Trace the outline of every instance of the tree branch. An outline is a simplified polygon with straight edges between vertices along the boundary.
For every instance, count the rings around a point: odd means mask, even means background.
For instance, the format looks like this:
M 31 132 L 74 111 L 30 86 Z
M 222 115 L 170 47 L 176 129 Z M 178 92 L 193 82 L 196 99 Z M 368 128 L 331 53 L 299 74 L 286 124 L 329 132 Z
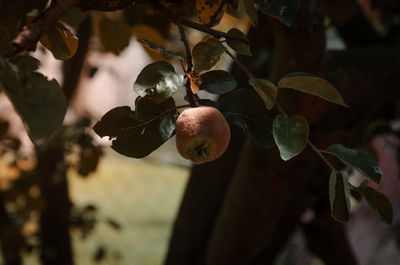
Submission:
M 249 40 L 245 37 L 228 35 L 227 33 L 216 30 L 210 28 L 206 25 L 199 24 L 182 18 L 178 16 L 171 10 L 157 2 L 150 2 L 150 4 L 164 16 L 168 18 L 172 21 L 179 21 L 184 25 L 186 26 L 197 30 L 208 34 L 218 39 L 222 38 L 240 41 L 246 44 L 249 44 Z
M 49 8 L 33 23 L 27 27 L 25 27 L 21 33 L 14 39 L 12 43 L 13 47 L 8 53 L 3 56 L 9 58 L 25 50 L 29 51 L 33 51 L 36 47 L 36 45 L 42 35 L 46 33 L 48 29 L 56 23 L 60 17 L 64 15 L 67 11 L 73 7 L 78 4 L 79 0 L 58 0 L 57 2 L 53 1 Z
M 177 20 L 173 22 L 175 22 L 178 28 L 180 33 L 181 39 L 185 47 L 186 55 L 187 68 L 185 72 L 191 72 L 193 67 L 191 51 L 189 43 L 186 36 L 185 31 L 182 24 L 180 20 Z M 185 85 L 186 89 L 186 93 L 188 101 L 191 107 L 195 107 L 196 103 L 194 98 L 194 94 L 192 93 L 191 86 L 190 77 L 189 79 L 186 75 L 186 83 Z
M 186 26 L 197 30 L 208 34 L 213 36 L 214 37 L 219 39 L 222 38 L 240 41 L 246 44 L 249 44 L 249 40 L 248 39 L 244 37 L 232 36 L 227 34 L 227 33 L 215 30 L 208 27 L 204 25 L 199 24 L 185 19 L 181 19 L 182 24 Z

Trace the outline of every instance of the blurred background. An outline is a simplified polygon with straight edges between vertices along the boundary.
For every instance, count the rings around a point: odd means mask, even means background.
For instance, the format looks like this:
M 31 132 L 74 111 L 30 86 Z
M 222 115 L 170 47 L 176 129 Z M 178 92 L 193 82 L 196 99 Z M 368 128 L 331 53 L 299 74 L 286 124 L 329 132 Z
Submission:
M 164 263 L 174 223 L 191 171 L 191 164 L 178 155 L 173 138 L 145 159 L 135 159 L 121 156 L 110 148 L 110 140 L 106 138 L 100 139 L 91 128 L 108 111 L 117 106 L 129 106 L 133 109 L 136 96 L 132 88 L 137 76 L 143 67 L 156 60 L 165 60 L 160 55 L 144 46 L 137 38 L 145 38 L 178 54 L 184 54 L 177 29 L 151 10 L 137 5 L 125 10 L 105 13 L 95 11 L 83 12 L 75 8 L 63 18 L 63 23 L 77 35 L 80 41 L 78 52 L 72 59 L 65 61 L 57 60 L 40 44 L 32 55 L 41 61 L 40 71 L 50 79 L 54 78 L 61 84 L 67 95 L 69 106 L 63 129 L 45 145 L 39 148 L 33 146 L 18 115 L 4 94 L 0 94 L 0 202 L 1 248 L 3 264 L 44 264 L 42 257 L 60 256 L 69 264 L 127 264 L 158 265 Z M 398 160 L 400 124 L 391 116 L 385 120 L 381 119 L 374 126 L 375 133 L 370 142 L 383 171 L 383 182 L 379 189 L 389 196 L 394 207 L 395 217 L 393 226 L 381 224 L 364 202 L 352 201 L 352 215 L 350 223 L 346 227 L 351 246 L 360 264 L 399 264 L 400 258 L 400 190 Z M 386 1 L 382 5 L 366 0 L 359 0 L 357 4 L 359 13 L 369 21 L 378 36 L 397 36 L 396 45 L 400 43 L 400 9 L 396 1 Z M 326 264 L 307 249 L 305 237 L 299 231 L 294 234 L 276 259 L 274 264 Z M 342 35 L 347 32 L 325 17 L 326 51 L 341 52 L 349 49 Z M 244 6 L 240 0 L 241 13 L 226 12 L 216 29 L 226 32 L 233 26 L 248 33 L 252 22 L 243 12 Z M 188 30 L 189 40 L 192 46 L 201 40 L 205 35 L 193 30 Z M 267 49 L 253 60 L 255 65 L 259 60 L 272 61 L 272 51 Z M 227 56 L 223 56 L 214 69 L 230 69 L 231 61 Z M 302 221 L 306 223 L 313 218 L 314 212 L 306 211 L 302 216 Z M 183 104 L 184 91 L 179 91 L 176 96 L 177 105 Z M 359 183 L 364 177 L 353 171 L 352 182 Z M 177 72 L 182 72 L 181 62 L 171 60 Z M 201 92 L 199 97 L 216 99 L 211 95 Z M 397 48 L 394 59 L 397 66 L 399 57 Z M 48 243 L 42 248 L 39 242 L 43 241 Z

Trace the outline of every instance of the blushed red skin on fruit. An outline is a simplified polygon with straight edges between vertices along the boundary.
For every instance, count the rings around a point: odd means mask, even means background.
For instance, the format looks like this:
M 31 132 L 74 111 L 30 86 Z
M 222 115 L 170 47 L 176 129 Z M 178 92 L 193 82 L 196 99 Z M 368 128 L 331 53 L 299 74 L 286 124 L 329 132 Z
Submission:
M 230 129 L 229 125 L 220 111 L 215 108 L 209 107 L 198 107 L 184 110 L 180 115 L 176 122 L 176 143 L 178 152 L 185 158 L 190 160 L 195 164 L 199 164 L 212 161 L 216 159 L 222 155 L 228 147 L 230 138 Z M 211 154 L 205 159 L 199 156 L 193 155 L 193 149 L 200 143 L 204 143 L 207 142 L 209 150 Z M 194 144 L 195 140 L 198 143 Z

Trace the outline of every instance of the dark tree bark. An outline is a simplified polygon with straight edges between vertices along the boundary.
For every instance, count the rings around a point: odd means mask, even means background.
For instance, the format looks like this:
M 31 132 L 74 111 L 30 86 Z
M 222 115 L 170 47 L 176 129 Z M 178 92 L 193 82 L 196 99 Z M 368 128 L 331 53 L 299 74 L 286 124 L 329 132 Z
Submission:
M 55 137 L 47 142 L 36 147 L 36 153 L 38 160 L 37 173 L 40 177 L 40 181 L 39 185 L 45 205 L 41 213 L 40 221 L 41 261 L 43 265 L 74 265 L 73 254 L 71 244 L 71 239 L 69 231 L 71 202 L 69 198 L 68 183 L 66 173 L 67 167 L 64 160 L 64 145 L 61 139 L 58 141 Z M 81 73 L 83 63 L 88 49 L 89 41 L 91 34 L 91 21 L 88 17 L 80 26 L 78 32 L 78 37 L 80 40 L 78 51 L 74 57 L 64 63 L 64 80 L 63 89 L 69 103 L 75 92 Z
M 41 191 L 41 195 L 44 200 L 44 208 L 41 213 L 40 222 L 41 256 L 41 261 L 43 265 L 70 265 L 74 264 L 69 231 L 69 217 L 71 204 L 69 198 L 68 189 L 68 185 L 66 177 L 66 167 L 64 161 L 63 146 L 57 145 L 43 146 L 37 147 L 37 152 L 38 162 L 37 167 L 40 178 L 39 186 Z
M 229 185 L 234 172 L 238 163 L 238 158 L 237 154 L 241 153 L 242 143 L 244 139 L 242 131 L 238 128 L 232 128 L 231 135 L 231 140 L 228 149 L 224 155 L 216 161 L 206 164 L 194 166 L 191 173 L 177 218 L 175 222 L 165 263 L 165 265 L 186 264 L 204 264 L 204 251 L 216 217 L 221 207 L 225 192 Z
M 22 263 L 21 251 L 21 247 L 23 243 L 23 236 L 21 235 L 21 231 L 17 228 L 10 218 L 5 208 L 5 205 L 3 191 L 0 194 L 0 244 L 2 259 L 4 265 L 21 265 Z

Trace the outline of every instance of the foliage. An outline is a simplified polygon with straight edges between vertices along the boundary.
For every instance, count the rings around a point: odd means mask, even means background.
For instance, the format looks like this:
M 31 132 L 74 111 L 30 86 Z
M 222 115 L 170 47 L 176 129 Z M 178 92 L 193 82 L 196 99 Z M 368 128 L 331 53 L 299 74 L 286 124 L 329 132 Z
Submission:
M 350 167 L 359 171 L 378 184 L 381 179 L 381 171 L 375 161 L 364 150 L 348 148 L 338 143 L 320 151 L 309 139 L 309 126 L 306 118 L 298 114 L 288 115 L 277 100 L 281 90 L 288 88 L 317 97 L 340 106 L 349 107 L 334 86 L 327 81 L 311 74 L 298 72 L 287 74 L 276 84 L 264 78 L 257 77 L 232 55 L 231 51 L 248 56 L 252 55 L 249 41 L 243 32 L 235 28 L 223 33 L 210 27 L 219 23 L 228 4 L 238 12 L 240 11 L 233 1 L 208 1 L 198 0 L 187 15 L 181 15 L 172 3 L 144 0 L 144 4 L 161 17 L 177 26 L 185 52 L 185 66 L 179 53 L 167 50 L 163 44 L 143 36 L 143 30 L 138 30 L 140 23 L 128 21 L 122 12 L 116 15 L 94 12 L 89 15 L 95 22 L 96 32 L 104 51 L 119 55 L 130 42 L 133 33 L 150 53 L 163 59 L 150 64 L 140 72 L 132 88 L 140 95 L 135 101 L 135 110 L 128 106 L 117 107 L 106 113 L 93 129 L 101 137 L 109 137 L 112 141 L 112 148 L 125 156 L 141 158 L 150 154 L 174 135 L 175 123 L 180 108 L 206 106 L 218 108 L 229 123 L 243 128 L 254 141 L 265 148 L 277 147 L 283 160 L 289 160 L 298 155 L 309 145 L 322 159 L 332 171 L 329 180 L 329 193 L 332 217 L 341 222 L 348 222 L 350 214 L 350 190 L 360 193 L 374 212 L 386 223 L 391 224 L 393 217 L 393 210 L 386 196 L 364 183 L 357 188 L 349 183 L 347 173 L 336 169 L 326 158 L 325 154 L 334 155 Z M 37 144 L 65 133 L 61 127 L 66 110 L 66 99 L 59 84 L 36 72 L 39 62 L 28 55 L 18 55 L 24 51 L 33 50 L 39 40 L 58 59 L 65 60 L 77 53 L 78 40 L 66 26 L 58 22 L 65 11 L 77 5 L 83 10 L 94 9 L 104 11 L 123 9 L 135 1 L 118 1 L 112 6 L 110 1 L 99 1 L 97 6 L 91 1 L 63 1 L 70 5 L 60 11 L 60 4 L 53 0 L 48 7 L 46 1 L 4 1 L 0 5 L 0 51 L 3 55 L 0 59 L 0 89 L 5 92 L 22 118 L 32 140 Z M 287 26 L 292 26 L 299 4 L 299 0 L 270 1 L 244 0 L 246 14 L 254 26 L 258 22 L 256 4 L 261 12 L 278 20 Z M 212 69 L 226 53 L 249 78 L 247 88 L 236 88 L 236 78 L 225 71 Z M 184 27 L 189 27 L 208 34 L 191 49 Z M 173 97 L 177 91 L 185 89 L 188 105 L 176 106 Z M 215 95 L 224 95 L 219 102 L 202 99 L 196 94 L 199 89 Z M 81 152 L 80 160 L 96 165 L 99 152 L 87 157 L 88 152 Z M 182 71 L 177 71 L 166 59 L 177 60 L 182 64 Z M 85 176 L 93 167 L 84 162 L 79 171 Z M 161 30 L 151 28 L 152 35 L 163 36 Z M 193 21 L 193 14 L 197 15 L 199 23 Z M 55 22 L 45 27 L 47 21 Z

